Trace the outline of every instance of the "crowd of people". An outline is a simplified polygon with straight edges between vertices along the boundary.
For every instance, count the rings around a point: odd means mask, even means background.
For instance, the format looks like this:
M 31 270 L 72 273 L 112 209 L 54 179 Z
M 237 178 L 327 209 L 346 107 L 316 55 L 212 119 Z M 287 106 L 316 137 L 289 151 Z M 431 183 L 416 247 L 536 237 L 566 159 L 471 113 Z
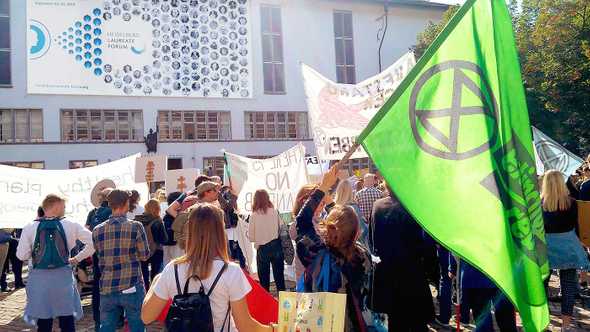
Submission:
M 251 272 L 240 244 L 238 223 L 247 223 L 247 237 L 256 250 L 255 263 L 260 286 L 271 291 L 271 268 L 276 291 L 288 290 L 285 275 L 286 252 L 280 235 L 284 222 L 266 190 L 255 191 L 251 213 L 246 215 L 237 208 L 237 194 L 219 178 L 199 175 L 193 191 L 166 193 L 161 188 L 142 207 L 138 192 L 118 189 L 109 179 L 97 183 L 92 199 L 96 207 L 89 214 L 85 225 L 65 218 L 65 199 L 56 194 L 48 195 L 42 202 L 36 219 L 21 230 L 0 229 L 0 266 L 4 266 L 0 283 L 3 292 L 11 291 L 6 284 L 6 274 L 10 266 L 15 278 L 14 289 L 26 287 L 27 299 L 24 318 L 41 332 L 52 330 L 53 319 L 58 319 L 61 331 L 75 331 L 75 322 L 83 315 L 78 284 L 80 272 L 92 276 L 92 303 L 96 332 L 114 332 L 126 322 L 131 332 L 145 331 L 145 325 L 154 322 L 172 301 L 172 307 L 186 305 L 190 296 L 206 297 L 210 307 L 210 326 L 216 331 L 274 331 L 277 326 L 261 324 L 251 317 L 245 297 L 252 288 L 245 275 Z M 295 273 L 298 291 L 312 292 L 327 291 L 347 294 L 345 331 L 366 331 L 368 326 L 382 324 L 392 331 L 427 331 L 431 328 L 449 327 L 453 319 L 453 303 L 457 303 L 461 311 L 454 318 L 464 324 L 474 323 L 475 331 L 493 331 L 492 309 L 500 331 L 516 331 L 515 308 L 502 292 L 478 269 L 461 260 L 431 238 L 412 217 L 381 178 L 371 173 L 356 181 L 339 180 L 337 164 L 322 176 L 321 183 L 305 185 L 295 198 L 289 232 L 295 248 Z M 588 251 L 579 240 L 577 200 L 590 200 L 590 156 L 580 170 L 566 180 L 559 171 L 548 171 L 539 179 L 550 269 L 557 271 L 560 280 L 563 328 L 567 329 L 572 321 L 575 299 L 588 284 L 584 283 L 589 266 Z M 319 270 L 326 266 L 330 269 L 330 280 L 318 280 Z M 29 262 L 26 286 L 22 277 L 22 262 Z M 177 318 L 165 320 L 167 328 L 180 323 Z M 438 291 L 433 299 L 431 285 Z

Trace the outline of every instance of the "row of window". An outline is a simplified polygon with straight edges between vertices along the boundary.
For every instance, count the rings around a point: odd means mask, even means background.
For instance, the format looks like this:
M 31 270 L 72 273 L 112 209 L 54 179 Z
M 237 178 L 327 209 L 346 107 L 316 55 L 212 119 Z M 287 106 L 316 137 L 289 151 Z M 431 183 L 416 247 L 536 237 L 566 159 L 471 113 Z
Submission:
M 66 142 L 137 142 L 143 140 L 144 131 L 142 110 L 61 109 L 61 141 Z M 163 141 L 231 140 L 231 112 L 215 111 L 164 111 L 158 111 L 158 138 Z M 306 112 L 245 112 L 245 133 L 246 139 L 305 139 L 309 137 L 308 121 Z M 34 143 L 43 141 L 43 124 L 42 111 L 38 109 L 0 109 L 0 143 Z
M 286 94 L 283 52 L 281 10 L 278 6 L 261 5 L 261 29 L 264 94 Z M 337 79 L 338 83 L 356 83 L 352 20 L 352 13 L 345 11 L 334 11 L 333 17 Z M 12 86 L 10 52 L 11 54 L 9 4 L 10 0 L 0 0 L 0 87 Z
M 224 166 L 225 162 L 224 157 L 205 157 L 203 160 L 203 173 L 210 175 L 216 175 L 222 177 L 224 176 Z M 350 160 L 343 165 L 343 169 L 348 169 L 350 174 L 354 174 L 354 170 L 359 170 L 368 169 L 372 172 L 376 172 L 376 166 L 367 158 Z M 42 161 L 37 161 L 33 162 L 0 162 L 0 164 L 26 168 L 41 169 L 45 169 L 45 163 Z M 97 166 L 99 162 L 96 160 L 73 160 L 69 162 L 69 168 L 73 169 Z M 168 158 L 168 169 L 182 169 L 183 167 L 181 158 Z M 249 156 L 249 158 L 262 159 L 270 158 L 272 156 Z

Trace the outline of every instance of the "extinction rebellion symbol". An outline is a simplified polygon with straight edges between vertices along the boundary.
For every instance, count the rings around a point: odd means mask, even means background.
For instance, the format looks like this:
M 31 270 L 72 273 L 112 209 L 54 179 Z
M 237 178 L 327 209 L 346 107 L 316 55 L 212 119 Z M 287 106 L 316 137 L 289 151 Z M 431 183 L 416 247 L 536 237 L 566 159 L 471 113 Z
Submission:
M 436 157 L 452 160 L 464 160 L 478 155 L 488 150 L 495 145 L 497 138 L 497 117 L 498 109 L 496 100 L 482 70 L 475 63 L 464 61 L 455 60 L 441 63 L 430 68 L 421 75 L 412 91 L 409 106 L 410 121 L 414 138 L 422 150 Z M 425 105 L 421 105 L 420 100 L 425 99 L 428 93 L 432 93 L 436 90 L 433 85 L 444 81 L 445 75 L 452 75 L 452 85 L 449 84 L 448 94 L 450 101 L 450 107 L 432 109 Z M 467 121 L 475 122 L 480 121 L 483 116 L 488 132 L 465 132 L 469 129 L 461 129 L 468 126 Z M 464 97 L 464 87 L 478 99 L 478 105 L 465 104 Z M 434 122 L 447 123 L 445 129 L 435 126 Z M 462 135 L 470 135 L 470 140 L 461 140 Z M 439 102 L 449 104 L 448 99 Z M 425 129 L 419 131 L 419 125 Z M 440 86 L 436 88 L 440 91 Z

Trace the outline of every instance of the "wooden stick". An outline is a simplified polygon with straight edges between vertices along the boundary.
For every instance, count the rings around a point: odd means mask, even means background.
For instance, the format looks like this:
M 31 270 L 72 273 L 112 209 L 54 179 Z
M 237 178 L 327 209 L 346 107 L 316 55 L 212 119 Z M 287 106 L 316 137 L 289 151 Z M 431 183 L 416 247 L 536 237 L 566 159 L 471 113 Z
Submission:
M 340 169 L 345 162 L 349 160 L 356 150 L 359 148 L 360 144 L 357 142 L 355 142 L 348 152 L 347 152 L 341 160 L 337 162 L 338 167 L 336 168 Z

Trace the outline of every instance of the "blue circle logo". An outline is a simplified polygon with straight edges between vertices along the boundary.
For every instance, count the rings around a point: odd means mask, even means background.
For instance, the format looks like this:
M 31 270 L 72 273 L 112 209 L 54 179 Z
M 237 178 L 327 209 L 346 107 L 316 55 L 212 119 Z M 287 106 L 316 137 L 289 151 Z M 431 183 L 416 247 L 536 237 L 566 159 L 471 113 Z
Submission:
M 48 30 L 43 24 L 39 22 L 34 20 L 29 20 L 29 42 L 30 46 L 29 51 L 29 59 L 37 59 L 41 57 L 46 54 L 50 47 L 51 41 L 50 35 Z

